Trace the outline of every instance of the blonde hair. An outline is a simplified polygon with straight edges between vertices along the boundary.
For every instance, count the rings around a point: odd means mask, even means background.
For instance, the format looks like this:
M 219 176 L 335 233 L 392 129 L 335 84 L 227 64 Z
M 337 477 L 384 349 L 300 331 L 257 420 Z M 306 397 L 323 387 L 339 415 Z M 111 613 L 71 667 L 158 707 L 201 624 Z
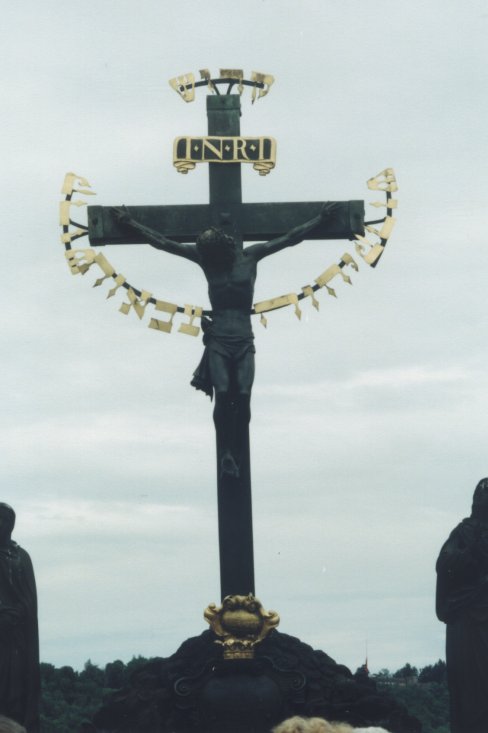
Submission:
M 8 718 L 0 714 L 0 733 L 26 733 L 26 729 L 22 726 L 9 718 Z
M 306 718 L 295 716 L 286 720 L 279 725 L 272 729 L 272 733 L 353 733 L 354 729 L 345 723 L 333 723 L 329 722 L 324 719 L 315 717 L 311 718 Z
M 295 716 L 284 721 L 276 727 L 272 729 L 272 733 L 308 733 L 307 729 L 308 725 L 307 720 L 299 716 Z

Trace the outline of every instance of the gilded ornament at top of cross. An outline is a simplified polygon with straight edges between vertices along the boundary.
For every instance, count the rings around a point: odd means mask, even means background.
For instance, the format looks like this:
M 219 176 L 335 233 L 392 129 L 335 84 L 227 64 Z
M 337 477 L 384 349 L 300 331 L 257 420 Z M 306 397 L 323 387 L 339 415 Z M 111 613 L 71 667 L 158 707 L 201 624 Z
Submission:
M 244 78 L 244 71 L 241 69 L 219 69 L 219 77 L 212 77 L 209 69 L 201 69 L 199 72 L 201 77 L 199 81 L 195 81 L 195 75 L 191 72 L 183 74 L 169 80 L 169 84 L 179 95 L 186 102 L 192 102 L 195 98 L 195 88 L 206 86 L 213 93 L 220 95 L 219 85 L 225 84 L 229 85 L 225 94 L 229 94 L 233 88 L 237 83 L 238 94 L 242 94 L 244 86 L 252 86 L 252 104 L 255 100 L 267 95 L 274 81 L 274 77 L 272 75 L 254 71 L 251 72 L 251 78 L 248 80 Z

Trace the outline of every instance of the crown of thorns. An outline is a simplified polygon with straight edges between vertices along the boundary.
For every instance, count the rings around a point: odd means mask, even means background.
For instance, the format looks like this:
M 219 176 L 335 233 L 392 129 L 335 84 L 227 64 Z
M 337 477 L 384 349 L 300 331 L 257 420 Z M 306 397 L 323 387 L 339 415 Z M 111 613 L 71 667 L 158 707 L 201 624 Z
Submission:
M 212 226 L 200 233 L 196 241 L 197 246 L 205 245 L 210 244 L 224 244 L 229 246 L 234 244 L 234 239 L 230 236 L 224 233 L 221 229 Z

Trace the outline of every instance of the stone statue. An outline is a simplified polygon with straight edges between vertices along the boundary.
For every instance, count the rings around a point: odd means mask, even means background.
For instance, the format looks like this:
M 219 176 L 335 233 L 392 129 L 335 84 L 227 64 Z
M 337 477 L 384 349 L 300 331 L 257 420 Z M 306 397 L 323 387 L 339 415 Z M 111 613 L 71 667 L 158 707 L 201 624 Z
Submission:
M 143 234 L 151 246 L 189 260 L 200 266 L 207 280 L 209 297 L 212 308 L 212 319 L 202 319 L 205 349 L 202 359 L 193 376 L 192 385 L 210 396 L 215 395 L 214 419 L 218 441 L 222 448 L 221 473 L 237 477 L 239 473 L 239 449 L 242 432 L 250 421 L 250 400 L 255 368 L 254 357 L 254 338 L 251 325 L 251 316 L 258 261 L 285 248 L 300 243 L 310 231 L 332 215 L 333 204 L 325 204 L 319 215 L 279 237 L 267 242 L 254 244 L 243 248 L 231 237 L 218 228 L 212 227 L 200 233 L 195 244 L 180 243 L 167 238 L 162 234 L 135 221 L 125 207 L 113 209 L 121 223 Z
M 9 505 L 0 502 L 0 713 L 11 718 L 26 727 L 28 733 L 39 733 L 39 700 L 40 686 L 39 649 L 37 615 L 37 598 L 33 567 L 28 553 L 10 539 L 15 523 L 15 512 Z
M 471 516 L 463 520 L 452 532 L 442 548 L 436 565 L 437 581 L 436 611 L 438 618 L 446 624 L 446 655 L 451 714 L 451 733 L 486 733 L 488 729 L 488 484 L 488 477 L 478 483 L 474 493 Z

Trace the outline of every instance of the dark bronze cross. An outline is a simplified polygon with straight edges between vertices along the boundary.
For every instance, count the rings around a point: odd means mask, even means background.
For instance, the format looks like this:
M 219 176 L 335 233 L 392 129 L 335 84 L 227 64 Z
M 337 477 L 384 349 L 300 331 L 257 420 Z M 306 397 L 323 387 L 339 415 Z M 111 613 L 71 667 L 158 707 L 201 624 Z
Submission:
M 140 224 L 161 233 L 168 239 L 181 243 L 195 242 L 200 234 L 211 227 L 217 227 L 233 238 L 241 249 L 244 242 L 275 239 L 319 215 L 325 202 L 267 203 L 255 204 L 242 202 L 241 171 L 239 162 L 215 163 L 209 162 L 210 203 L 197 205 L 129 206 L 130 215 Z M 221 594 L 223 598 L 229 595 L 254 593 L 254 575 L 249 432 L 248 426 L 240 435 L 239 476 L 232 476 L 221 471 L 223 447 L 217 430 L 217 475 Z M 89 238 L 92 245 L 126 244 L 147 243 L 144 233 L 127 226 L 112 207 L 90 206 L 88 210 Z M 355 235 L 364 235 L 364 202 L 358 201 L 333 202 L 334 217 L 323 220 L 306 235 L 306 239 L 353 239 Z M 207 96 L 208 136 L 222 137 L 240 137 L 240 96 L 235 94 Z

